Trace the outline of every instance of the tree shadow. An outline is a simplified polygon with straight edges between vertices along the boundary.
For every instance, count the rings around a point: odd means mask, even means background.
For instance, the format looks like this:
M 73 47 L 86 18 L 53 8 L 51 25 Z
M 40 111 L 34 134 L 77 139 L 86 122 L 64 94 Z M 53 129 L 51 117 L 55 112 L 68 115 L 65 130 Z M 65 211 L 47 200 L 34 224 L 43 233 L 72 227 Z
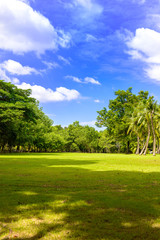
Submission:
M 43 176 L 41 171 L 37 172 L 35 180 L 32 176 L 28 176 L 28 179 L 19 176 L 19 183 L 14 176 L 1 186 L 0 193 L 0 224 L 1 226 L 0 233 L 3 239 L 33 240 L 42 239 L 52 239 L 103 240 L 156 240 L 160 239 L 160 173 L 156 172 L 146 173 L 141 172 L 113 171 L 92 171 L 76 167 L 55 167 L 50 169 L 49 175 L 47 179 Z M 18 228 L 19 220 L 23 220 L 24 228 Z M 32 228 L 32 232 L 22 231 L 28 229 Z M 32 179 L 32 184 L 28 184 L 28 180 L 30 183 Z
M 15 158 L 12 157 L 10 158 L 9 159 L 7 155 L 7 160 L 8 162 L 6 164 L 10 163 L 9 164 L 9 165 L 12 164 L 14 165 L 16 163 L 12 162 L 14 161 L 19 164 L 24 165 L 24 164 L 27 165 L 27 164 L 32 165 L 34 164 L 34 167 L 38 166 L 47 167 L 54 167 L 60 165 L 79 165 L 84 165 L 95 164 L 98 162 L 95 160 L 75 160 L 67 158 L 63 159 L 57 158 L 50 158 L 44 157 L 40 159 L 39 158 L 38 156 L 36 157 L 37 156 L 28 155 L 32 157 L 28 158 L 21 158 L 18 154 L 18 159 L 15 155 Z M 32 163 L 28 162 L 31 160 L 34 162 Z M 37 161 L 37 157 L 39 160 L 40 161 Z M 0 159 L 0 163 L 2 160 L 3 159 Z M 4 158 L 3 161 L 4 163 Z

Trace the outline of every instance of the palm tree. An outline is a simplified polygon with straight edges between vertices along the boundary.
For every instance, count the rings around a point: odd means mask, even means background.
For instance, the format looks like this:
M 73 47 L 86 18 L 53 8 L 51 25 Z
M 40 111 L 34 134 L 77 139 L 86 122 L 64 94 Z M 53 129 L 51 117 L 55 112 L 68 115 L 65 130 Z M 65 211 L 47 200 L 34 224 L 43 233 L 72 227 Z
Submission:
M 151 132 L 150 114 L 149 110 L 147 106 L 147 104 L 148 100 L 144 101 L 141 103 L 140 114 L 139 112 L 140 116 L 140 120 L 139 118 L 141 128 L 141 130 L 142 128 L 144 133 L 144 129 L 147 134 L 147 138 L 143 148 L 140 154 L 142 155 L 142 154 L 146 155 L 149 143 Z
M 153 154 L 155 157 L 156 153 L 156 135 L 160 135 L 160 131 L 159 133 L 158 130 L 160 127 L 160 122 L 159 124 L 160 116 L 160 107 L 154 99 L 153 97 L 149 97 L 149 98 L 139 102 L 137 106 L 135 108 L 131 118 L 130 117 L 130 122 L 128 132 L 134 132 L 137 136 L 137 149 L 136 154 L 140 153 L 139 152 L 140 144 L 140 138 L 142 139 L 143 137 L 143 146 L 141 150 L 140 155 L 144 154 L 145 155 L 146 155 L 148 147 L 151 134 L 152 134 L 153 138 Z
M 146 148 L 146 142 L 144 142 L 144 140 L 146 129 L 147 124 L 146 123 L 146 116 L 144 111 L 145 107 L 144 103 L 143 102 L 139 102 L 137 106 L 135 106 L 134 111 L 133 110 L 132 116 L 129 120 L 129 124 L 128 133 L 130 132 L 131 134 L 134 133 L 136 134 L 137 138 L 137 147 L 136 154 L 138 154 L 142 155 L 144 151 Z M 140 140 L 143 139 L 143 146 L 140 153 Z M 150 135 L 151 134 L 147 135 L 150 136 Z
M 131 118 L 129 118 L 129 125 L 128 132 L 126 133 L 131 133 L 129 134 L 135 133 L 137 137 L 137 145 L 136 154 L 139 154 L 140 146 L 140 141 L 139 132 L 139 128 L 138 115 L 137 117 L 138 113 L 138 108 L 135 108 Z
M 128 132 L 133 132 L 136 134 L 137 138 L 137 147 L 136 154 L 138 154 L 142 155 L 142 154 L 146 155 L 148 147 L 150 137 L 151 133 L 150 112 L 147 106 L 147 101 L 149 100 L 142 100 L 144 101 L 140 101 L 136 107 L 134 109 L 132 116 L 129 120 L 130 121 L 129 125 Z M 140 139 L 143 139 L 143 146 L 140 153 L 139 154 L 140 148 Z M 146 131 L 147 133 L 147 139 L 146 136 Z
M 147 107 L 150 114 L 151 126 L 152 126 L 153 142 L 153 156 L 157 155 L 156 154 L 156 130 L 155 132 L 156 127 L 155 129 L 156 123 L 156 116 L 158 116 L 158 107 L 157 102 L 152 98 L 154 97 L 149 97 L 148 101 L 147 102 Z

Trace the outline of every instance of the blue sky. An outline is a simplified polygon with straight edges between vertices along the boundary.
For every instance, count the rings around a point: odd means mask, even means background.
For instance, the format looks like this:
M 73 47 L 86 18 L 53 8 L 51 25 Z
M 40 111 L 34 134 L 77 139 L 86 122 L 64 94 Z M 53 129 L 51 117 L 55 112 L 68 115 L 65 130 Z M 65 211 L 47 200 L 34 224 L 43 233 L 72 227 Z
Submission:
M 88 124 L 93 126 L 97 116 L 97 111 L 108 106 L 109 100 L 114 98 L 114 91 L 133 87 L 133 92 L 137 93 L 141 90 L 148 90 L 159 102 L 160 83 L 160 0 L 154 0 L 53 0 L 0 0 L 0 78 L 15 84 L 20 88 L 27 89 L 32 89 L 32 95 L 39 100 L 44 112 L 53 120 L 55 124 L 67 125 L 77 120 L 82 124 Z

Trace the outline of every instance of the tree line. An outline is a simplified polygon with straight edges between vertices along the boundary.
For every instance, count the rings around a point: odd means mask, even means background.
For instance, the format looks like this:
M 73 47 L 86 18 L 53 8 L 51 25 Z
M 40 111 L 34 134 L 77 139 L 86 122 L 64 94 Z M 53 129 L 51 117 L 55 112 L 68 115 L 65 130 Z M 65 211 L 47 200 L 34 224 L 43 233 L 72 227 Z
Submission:
M 119 90 L 115 92 L 115 99 L 110 101 L 108 107 L 96 112 L 98 113 L 96 125 L 99 127 L 105 127 L 106 129 L 102 131 L 97 131 L 94 127 L 80 125 L 78 121 L 76 121 L 67 127 L 63 127 L 59 125 L 53 126 L 53 121 L 46 115 L 42 111 L 37 100 L 31 97 L 31 90 L 23 90 L 18 88 L 13 84 L 0 80 L 0 151 L 3 152 L 23 151 L 32 152 L 89 152 L 118 153 L 128 153 L 145 154 L 148 152 L 153 152 L 153 155 L 160 152 L 159 140 L 160 138 L 160 106 L 155 100 L 153 96 L 149 96 L 148 91 L 140 91 L 137 95 L 132 93 L 132 87 L 125 91 L 123 90 Z
M 116 97 L 114 100 L 110 100 L 109 104 L 108 109 L 104 108 L 100 111 L 98 111 L 97 126 L 105 126 L 109 135 L 113 138 L 118 145 L 119 152 L 126 152 L 128 153 L 133 152 L 142 155 L 142 154 L 146 155 L 147 152 L 153 153 L 153 155 L 160 152 L 159 140 L 160 136 L 160 106 L 155 100 L 153 96 L 149 96 L 148 91 L 140 91 L 137 95 L 132 93 L 132 88 L 129 88 L 127 91 L 119 90 L 115 92 Z

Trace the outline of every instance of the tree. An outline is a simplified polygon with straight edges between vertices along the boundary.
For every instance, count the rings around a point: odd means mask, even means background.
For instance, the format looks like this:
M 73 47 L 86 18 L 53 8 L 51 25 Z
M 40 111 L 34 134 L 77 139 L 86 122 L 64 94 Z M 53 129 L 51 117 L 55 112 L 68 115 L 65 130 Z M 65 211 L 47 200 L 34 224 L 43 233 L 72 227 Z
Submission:
M 137 100 L 136 95 L 132 94 L 132 88 L 129 88 L 127 91 L 121 90 L 116 91 L 115 94 L 117 96 L 114 100 L 110 100 L 108 108 L 110 109 L 108 110 L 104 108 L 100 111 L 98 111 L 97 121 L 96 125 L 99 127 L 104 126 L 105 128 L 106 126 L 109 133 L 115 140 L 119 142 L 119 144 L 125 146 L 126 152 L 129 153 L 130 151 L 130 143 L 131 139 L 129 135 L 127 134 L 128 130 L 129 124 L 127 120 L 131 115 L 133 111 L 134 105 L 136 101 Z
M 14 85 L 10 83 L 7 83 L 1 80 L 0 81 L 0 126 L 1 140 L 0 140 L 2 148 L 2 150 L 7 143 L 11 152 L 11 150 L 12 146 L 16 145 L 18 136 L 20 135 L 21 129 L 23 126 L 22 122 L 26 122 L 27 123 L 31 122 L 35 122 L 38 116 L 37 115 L 38 107 L 38 103 L 35 99 L 30 97 L 31 91 L 29 90 L 25 90 L 19 89 Z
M 139 96 L 139 101 L 137 105 L 134 109 L 132 116 L 129 120 L 130 123 L 128 131 L 132 131 L 132 132 L 136 133 L 138 141 L 137 149 L 136 153 L 138 154 L 139 152 L 139 147 L 140 137 L 146 139 L 141 150 L 140 155 L 142 155 L 142 154 L 146 155 L 151 135 L 152 135 L 153 139 L 153 154 L 155 157 L 156 151 L 156 127 L 158 123 L 159 115 L 159 108 L 156 101 L 155 101 L 153 96 L 149 98 L 147 92 L 142 92 L 142 90 Z M 144 94 L 141 93 L 146 93 Z
M 17 146 L 17 149 L 19 149 L 20 145 L 23 146 L 28 142 L 28 149 L 30 149 L 31 145 L 35 140 L 36 137 L 40 132 L 36 135 L 36 129 L 41 129 L 37 127 L 43 122 L 43 129 L 45 129 L 53 124 L 53 123 L 42 111 L 38 106 L 38 101 L 30 96 L 31 94 L 31 90 L 23 90 L 18 88 L 14 85 L 10 83 L 5 82 L 2 80 L 0 80 L 0 135 L 1 133 L 0 144 L 3 151 L 5 145 L 8 145 L 10 152 L 13 146 Z

